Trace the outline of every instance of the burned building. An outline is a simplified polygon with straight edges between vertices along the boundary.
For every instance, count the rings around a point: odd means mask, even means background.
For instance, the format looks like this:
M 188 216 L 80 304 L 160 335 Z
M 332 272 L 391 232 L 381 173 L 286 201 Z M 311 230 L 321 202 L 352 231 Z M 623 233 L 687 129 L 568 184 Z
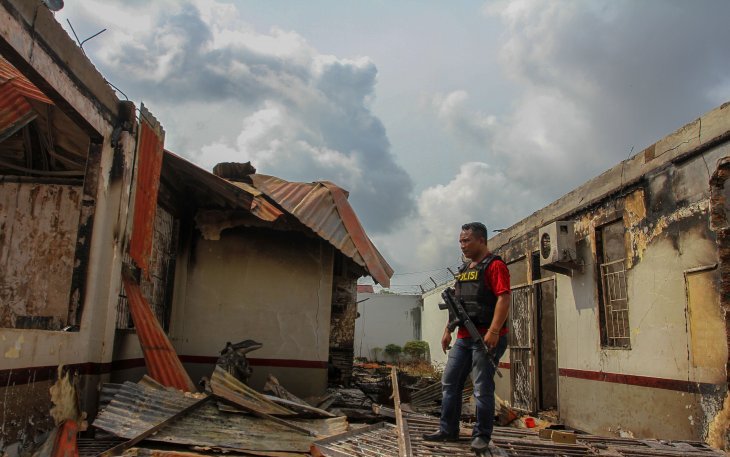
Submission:
M 342 189 L 330 182 L 292 183 L 252 172 L 217 176 L 164 149 L 165 128 L 146 107 L 119 100 L 109 84 L 56 21 L 44 3 L 39 1 L 4 1 L 0 7 L 0 307 L 0 448 L 15 442 L 27 442 L 52 427 L 49 389 L 61 372 L 69 372 L 81 408 L 92 420 L 97 410 L 100 382 L 140 378 L 154 362 L 162 372 L 169 368 L 164 360 L 144 360 L 139 340 L 149 331 L 147 325 L 136 325 L 128 310 L 130 300 L 142 301 L 151 312 L 145 319 L 161 327 L 191 379 L 210 374 L 221 349 L 228 343 L 254 338 L 264 346 L 249 357 L 256 371 L 251 383 L 257 385 L 270 372 L 294 382 L 290 390 L 303 394 L 322 393 L 328 382 L 328 363 L 343 365 L 334 382 L 344 382 L 352 355 L 357 277 L 366 274 L 387 285 L 393 272 L 367 237 Z
M 728 357 L 730 318 L 727 285 L 727 207 L 725 202 L 728 159 L 730 155 L 730 104 L 725 104 L 683 127 L 488 240 L 491 248 L 508 262 L 513 287 L 510 317 L 510 350 L 503 366 L 510 371 L 498 390 L 509 394 L 514 406 L 529 412 L 555 409 L 561 421 L 570 426 L 600 434 L 632 434 L 638 437 L 661 437 L 673 439 L 715 440 L 727 433 Z

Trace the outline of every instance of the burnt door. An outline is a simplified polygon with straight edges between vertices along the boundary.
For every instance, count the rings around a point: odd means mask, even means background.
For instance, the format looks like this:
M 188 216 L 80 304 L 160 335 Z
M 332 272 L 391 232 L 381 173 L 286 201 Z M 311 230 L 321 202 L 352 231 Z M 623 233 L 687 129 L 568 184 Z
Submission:
M 510 363 L 511 385 L 511 401 L 514 408 L 531 413 L 536 411 L 535 356 L 534 348 L 535 336 L 534 286 L 529 285 L 512 288 L 511 295 L 510 318 Z
M 540 410 L 558 409 L 558 376 L 556 314 L 556 288 L 554 278 L 548 278 L 535 283 L 535 298 L 537 302 L 537 343 L 538 378 L 537 382 L 538 394 L 538 406 Z

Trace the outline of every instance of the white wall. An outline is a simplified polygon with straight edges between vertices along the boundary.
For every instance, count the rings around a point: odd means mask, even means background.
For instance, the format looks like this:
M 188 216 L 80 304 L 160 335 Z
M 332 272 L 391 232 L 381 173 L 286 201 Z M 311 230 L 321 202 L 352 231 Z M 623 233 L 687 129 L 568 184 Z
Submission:
M 422 304 L 421 297 L 417 295 L 398 295 L 392 294 L 358 293 L 358 310 L 359 316 L 356 320 L 355 335 L 355 357 L 365 357 L 373 361 L 373 354 L 372 349 L 377 347 L 383 349 L 389 344 L 395 344 L 403 347 L 406 342 L 418 339 L 421 323 Z M 385 360 L 385 354 L 380 353 L 378 360 Z M 433 353 L 433 347 L 429 348 Z
M 431 362 L 435 365 L 445 365 L 448 356 L 441 350 L 441 341 L 445 327 L 448 321 L 448 311 L 439 309 L 438 304 L 443 302 L 441 294 L 445 288 L 452 285 L 448 284 L 441 286 L 426 293 L 422 296 L 423 304 L 422 327 L 422 339 L 428 342 L 431 350 Z

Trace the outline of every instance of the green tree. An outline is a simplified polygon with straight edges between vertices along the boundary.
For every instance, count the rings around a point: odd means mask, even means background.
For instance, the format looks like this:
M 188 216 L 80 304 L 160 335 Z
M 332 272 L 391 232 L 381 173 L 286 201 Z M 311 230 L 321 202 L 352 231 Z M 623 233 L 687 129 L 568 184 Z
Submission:
M 429 352 L 429 347 L 428 342 L 420 340 L 413 340 L 405 343 L 403 348 L 403 352 L 412 360 L 425 360 L 427 355 Z
M 399 359 L 398 358 L 402 351 L 402 347 L 398 345 L 392 343 L 385 346 L 384 352 L 390 357 L 391 361 L 395 362 Z

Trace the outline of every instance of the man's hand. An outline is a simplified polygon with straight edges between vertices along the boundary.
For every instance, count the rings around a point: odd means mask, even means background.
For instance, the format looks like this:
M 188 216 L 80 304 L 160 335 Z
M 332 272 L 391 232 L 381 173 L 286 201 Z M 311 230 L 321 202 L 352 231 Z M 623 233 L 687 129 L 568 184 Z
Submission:
M 487 331 L 487 332 L 484 336 L 484 342 L 486 345 L 490 350 L 496 347 L 497 344 L 500 336 L 489 331 Z
M 446 353 L 450 347 L 451 341 L 452 341 L 452 337 L 451 333 L 447 330 L 445 330 L 444 334 L 441 341 L 442 347 L 443 352 Z

